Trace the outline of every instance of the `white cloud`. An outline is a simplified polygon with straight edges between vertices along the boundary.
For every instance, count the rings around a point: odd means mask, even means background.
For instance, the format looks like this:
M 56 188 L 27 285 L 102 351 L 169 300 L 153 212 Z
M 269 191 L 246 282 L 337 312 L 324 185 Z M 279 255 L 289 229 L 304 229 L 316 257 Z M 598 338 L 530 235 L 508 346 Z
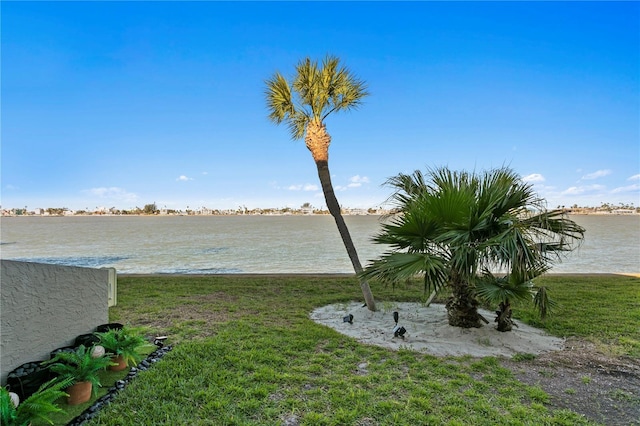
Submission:
M 522 180 L 525 182 L 544 182 L 545 180 L 544 176 L 540 174 L 536 173 L 534 173 L 523 177 Z
M 640 191 L 640 183 L 630 185 L 616 188 L 611 191 L 611 193 L 620 193 L 631 192 Z
M 313 184 L 305 184 L 303 188 L 304 191 L 316 191 L 319 189 L 317 185 Z
M 640 180 L 640 174 L 635 174 L 637 175 L 634 175 L 628 178 L 627 180 L 630 181 L 636 180 Z
M 585 191 L 581 188 L 583 187 L 576 187 L 574 186 L 567 189 L 560 194 L 565 195 L 577 195 L 582 193 Z
M 135 193 L 131 193 L 122 188 L 116 187 L 100 187 L 96 188 L 90 188 L 92 189 L 81 191 L 83 192 L 100 198 L 120 200 L 130 202 L 135 201 L 139 198 Z
M 606 188 L 604 185 L 597 185 L 578 186 L 574 186 L 567 189 L 560 194 L 562 195 L 578 195 L 595 192 L 602 191 Z
M 603 169 L 592 173 L 587 174 L 583 176 L 582 176 L 581 180 L 591 180 L 603 177 L 611 174 L 612 172 L 611 170 L 607 169 Z
M 5 189 L 11 191 L 19 189 L 18 187 L 11 184 L 6 184 L 5 187 Z
M 176 180 L 176 181 L 180 181 L 184 182 L 189 181 L 194 179 L 192 178 L 190 178 L 184 175 L 180 175 Z
M 370 181 L 368 177 L 364 176 L 355 175 L 349 179 L 351 183 L 369 183 Z
M 553 191 L 557 188 L 555 186 L 551 185 L 546 185 L 541 183 L 536 185 L 536 189 L 540 191 Z
M 362 186 L 363 183 L 370 183 L 369 177 L 357 175 L 349 178 L 349 183 L 346 185 L 334 185 L 334 191 L 337 192 L 347 191 L 350 188 L 354 188 Z M 299 184 L 289 185 L 286 189 L 290 191 L 295 191 L 318 192 L 322 195 L 321 187 L 316 184 L 308 184 Z M 276 189 L 279 189 L 276 182 L 270 182 L 270 185 Z
M 290 185 L 287 189 L 287 190 L 296 191 L 316 191 L 320 188 L 317 185 L 313 184 L 307 184 L 303 185 L 299 184 L 297 185 Z
M 368 183 L 370 182 L 369 178 L 365 176 L 355 175 L 349 179 L 349 184 L 346 186 L 349 188 L 356 188 L 362 186 L 363 183 Z

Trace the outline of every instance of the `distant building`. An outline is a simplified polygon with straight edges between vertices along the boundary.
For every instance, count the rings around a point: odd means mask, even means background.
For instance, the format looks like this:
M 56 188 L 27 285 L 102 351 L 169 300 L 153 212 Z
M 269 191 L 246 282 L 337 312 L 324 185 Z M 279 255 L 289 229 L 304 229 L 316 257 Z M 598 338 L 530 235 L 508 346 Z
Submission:
M 345 209 L 345 214 L 350 215 L 365 215 L 369 214 L 367 209 L 355 208 L 352 209 Z
M 196 214 L 203 215 L 210 215 L 214 214 L 214 210 L 210 209 L 206 207 L 202 207 L 201 209 L 196 211 Z

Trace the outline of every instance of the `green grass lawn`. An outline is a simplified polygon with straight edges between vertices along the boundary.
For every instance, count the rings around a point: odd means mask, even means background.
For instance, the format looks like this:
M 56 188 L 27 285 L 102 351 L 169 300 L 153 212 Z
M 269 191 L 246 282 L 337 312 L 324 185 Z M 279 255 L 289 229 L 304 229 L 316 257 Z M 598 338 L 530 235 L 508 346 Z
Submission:
M 551 296 L 558 302 L 558 306 L 550 317 L 543 322 L 538 319 L 532 306 L 516 312 L 516 316 L 529 324 L 546 330 L 551 334 L 563 337 L 576 336 L 585 338 L 597 344 L 604 351 L 614 355 L 625 355 L 640 359 L 640 279 L 632 277 L 609 275 L 558 275 L 540 278 L 536 282 L 549 288 Z
M 150 370 L 140 373 L 90 425 L 276 425 L 295 420 L 301 425 L 415 425 L 419 424 L 478 425 L 565 425 L 590 424 L 580 416 L 567 410 L 552 411 L 545 405 L 549 397 L 540 388 L 523 385 L 495 358 L 446 357 L 438 358 L 405 350 L 396 351 L 365 345 L 309 320 L 309 314 L 314 308 L 328 304 L 361 299 L 359 286 L 353 276 L 231 276 L 165 276 L 143 277 L 131 276 L 118 279 L 118 306 L 110 309 L 110 321 L 141 327 L 151 336 L 166 334 L 175 348 Z M 640 357 L 640 279 L 620 276 L 562 276 L 547 276 L 538 283 L 547 285 L 558 306 L 553 316 L 541 323 L 530 307 L 517 307 L 514 316 L 558 336 L 576 336 L 590 340 L 618 355 Z M 419 301 L 424 299 L 421 284 L 408 284 L 392 288 L 370 283 L 377 301 Z

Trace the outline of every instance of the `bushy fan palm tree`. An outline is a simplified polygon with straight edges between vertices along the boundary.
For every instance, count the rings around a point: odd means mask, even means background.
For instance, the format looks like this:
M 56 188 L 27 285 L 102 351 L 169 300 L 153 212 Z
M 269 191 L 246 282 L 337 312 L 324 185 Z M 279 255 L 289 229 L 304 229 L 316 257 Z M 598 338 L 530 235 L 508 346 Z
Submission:
M 338 57 L 326 56 L 321 65 L 307 57 L 297 64 L 295 76 L 290 82 L 278 72 L 267 81 L 266 97 L 270 120 L 277 124 L 287 123 L 293 139 L 304 139 L 307 147 L 310 151 L 315 162 L 328 210 L 334 219 L 356 274 L 363 270 L 348 229 L 341 214 L 341 210 L 332 185 L 328 164 L 328 153 L 331 137 L 326 129 L 325 119 L 332 113 L 354 109 L 361 105 L 363 98 L 368 95 L 364 82 L 358 80 L 346 67 L 341 66 Z M 359 282 L 367 305 L 370 310 L 375 310 L 375 303 L 368 284 L 364 279 Z
M 530 185 L 524 182 L 509 168 L 501 168 L 480 174 L 450 171 L 446 167 L 428 171 L 427 175 L 417 171 L 410 175 L 400 173 L 386 182 L 396 190 L 391 198 L 400 212 L 389 222 L 382 225 L 382 231 L 374 237 L 374 242 L 390 246 L 390 250 L 369 264 L 362 275 L 366 278 L 378 277 L 389 282 L 424 274 L 425 289 L 437 291 L 446 286 L 450 289 L 452 294 L 446 304 L 450 326 L 479 327 L 484 319 L 477 310 L 479 296 L 490 302 L 500 303 L 497 315 L 498 329 L 505 331 L 512 327 L 510 301 L 530 297 L 545 314 L 550 303 L 544 290 L 534 299 L 529 296 L 534 288 L 531 280 L 548 270 L 561 252 L 571 250 L 583 237 L 584 229 L 565 217 L 560 210 L 546 211 L 544 201 L 537 196 Z M 498 276 L 492 275 L 491 270 L 502 272 Z

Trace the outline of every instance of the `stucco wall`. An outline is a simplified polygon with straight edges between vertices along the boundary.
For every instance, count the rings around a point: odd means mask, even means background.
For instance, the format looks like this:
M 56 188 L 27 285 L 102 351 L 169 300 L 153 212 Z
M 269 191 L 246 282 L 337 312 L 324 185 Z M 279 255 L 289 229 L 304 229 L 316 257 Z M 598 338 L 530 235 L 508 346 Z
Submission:
M 5 385 L 7 374 L 16 367 L 27 362 L 49 359 L 49 352 L 57 348 L 73 344 L 77 335 L 93 332 L 96 326 L 108 322 L 108 304 L 109 270 L 53 265 L 5 260 L 1 260 L 0 269 L 0 381 Z

